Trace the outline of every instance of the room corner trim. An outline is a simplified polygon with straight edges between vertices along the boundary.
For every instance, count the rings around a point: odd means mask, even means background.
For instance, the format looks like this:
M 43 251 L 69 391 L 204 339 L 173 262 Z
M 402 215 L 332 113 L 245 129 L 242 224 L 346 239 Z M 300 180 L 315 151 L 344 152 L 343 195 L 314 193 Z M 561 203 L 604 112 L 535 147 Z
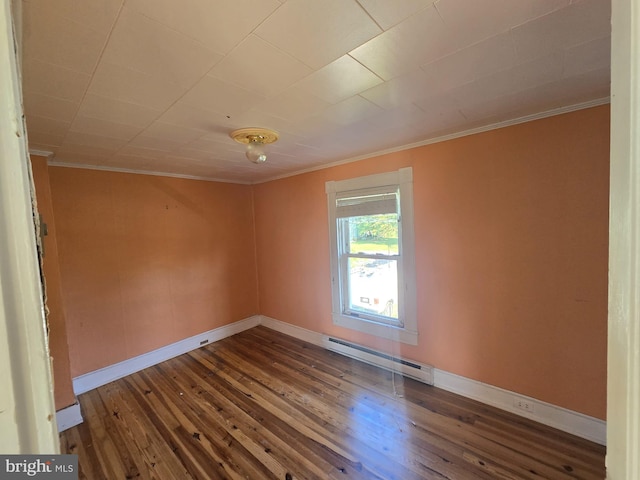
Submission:
M 434 386 L 532 420 L 594 442 L 606 446 L 606 422 L 580 413 L 520 394 L 435 368 L 434 373 Z M 262 325 L 279 332 L 322 347 L 326 348 L 325 335 L 277 320 L 263 315 L 260 320 Z M 533 411 L 527 412 L 515 407 L 516 400 L 521 400 L 533 406 Z
M 82 423 L 83 423 L 83 419 L 79 403 L 75 403 L 56 412 L 56 420 L 59 433 Z
M 203 346 L 228 337 L 259 325 L 261 318 L 256 315 L 179 341 L 133 358 L 73 378 L 73 388 L 76 396 L 121 378 Z

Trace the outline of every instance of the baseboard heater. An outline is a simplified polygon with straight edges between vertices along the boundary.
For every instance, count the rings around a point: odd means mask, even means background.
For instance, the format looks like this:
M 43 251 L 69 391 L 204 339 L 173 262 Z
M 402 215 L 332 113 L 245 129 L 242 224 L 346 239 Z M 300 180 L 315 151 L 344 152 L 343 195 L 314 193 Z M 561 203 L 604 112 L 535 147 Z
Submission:
M 364 362 L 390 371 L 395 372 L 429 385 L 433 385 L 434 381 L 433 367 L 390 355 L 373 349 L 332 337 L 325 337 L 325 349 L 327 349 Z

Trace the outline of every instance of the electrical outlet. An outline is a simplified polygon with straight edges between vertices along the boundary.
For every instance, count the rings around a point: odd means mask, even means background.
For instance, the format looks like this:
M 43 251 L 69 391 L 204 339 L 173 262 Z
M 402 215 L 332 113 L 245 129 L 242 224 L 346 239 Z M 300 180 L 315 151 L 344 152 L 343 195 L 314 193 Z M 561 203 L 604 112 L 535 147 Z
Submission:
M 525 399 L 520 397 L 515 397 L 514 400 L 514 406 L 519 409 L 527 412 L 532 413 L 534 412 L 534 403 L 530 400 Z
M 200 345 L 204 345 L 208 343 L 210 341 L 207 339 L 200 341 Z

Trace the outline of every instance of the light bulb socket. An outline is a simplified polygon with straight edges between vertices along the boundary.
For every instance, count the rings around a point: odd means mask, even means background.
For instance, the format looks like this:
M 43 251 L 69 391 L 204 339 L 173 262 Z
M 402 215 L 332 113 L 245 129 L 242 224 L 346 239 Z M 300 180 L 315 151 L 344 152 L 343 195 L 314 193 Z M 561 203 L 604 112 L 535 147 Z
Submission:
M 229 134 L 236 142 L 245 144 L 247 145 L 246 156 L 251 162 L 258 164 L 266 162 L 267 156 L 264 149 L 264 145 L 277 141 L 279 136 L 277 132 L 268 129 L 252 127 L 253 128 L 245 128 L 233 131 Z

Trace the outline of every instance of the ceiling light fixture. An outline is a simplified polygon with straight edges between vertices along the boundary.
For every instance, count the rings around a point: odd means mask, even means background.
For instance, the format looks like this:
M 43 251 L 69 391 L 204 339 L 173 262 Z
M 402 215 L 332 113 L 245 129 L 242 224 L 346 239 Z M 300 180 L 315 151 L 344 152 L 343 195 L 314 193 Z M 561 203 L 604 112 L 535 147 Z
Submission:
M 244 128 L 236 130 L 230 133 L 230 137 L 237 142 L 247 145 L 246 156 L 251 162 L 258 164 L 266 162 L 267 158 L 264 148 L 265 145 L 270 144 L 278 140 L 279 136 L 275 131 L 263 128 L 252 127 L 250 128 Z

